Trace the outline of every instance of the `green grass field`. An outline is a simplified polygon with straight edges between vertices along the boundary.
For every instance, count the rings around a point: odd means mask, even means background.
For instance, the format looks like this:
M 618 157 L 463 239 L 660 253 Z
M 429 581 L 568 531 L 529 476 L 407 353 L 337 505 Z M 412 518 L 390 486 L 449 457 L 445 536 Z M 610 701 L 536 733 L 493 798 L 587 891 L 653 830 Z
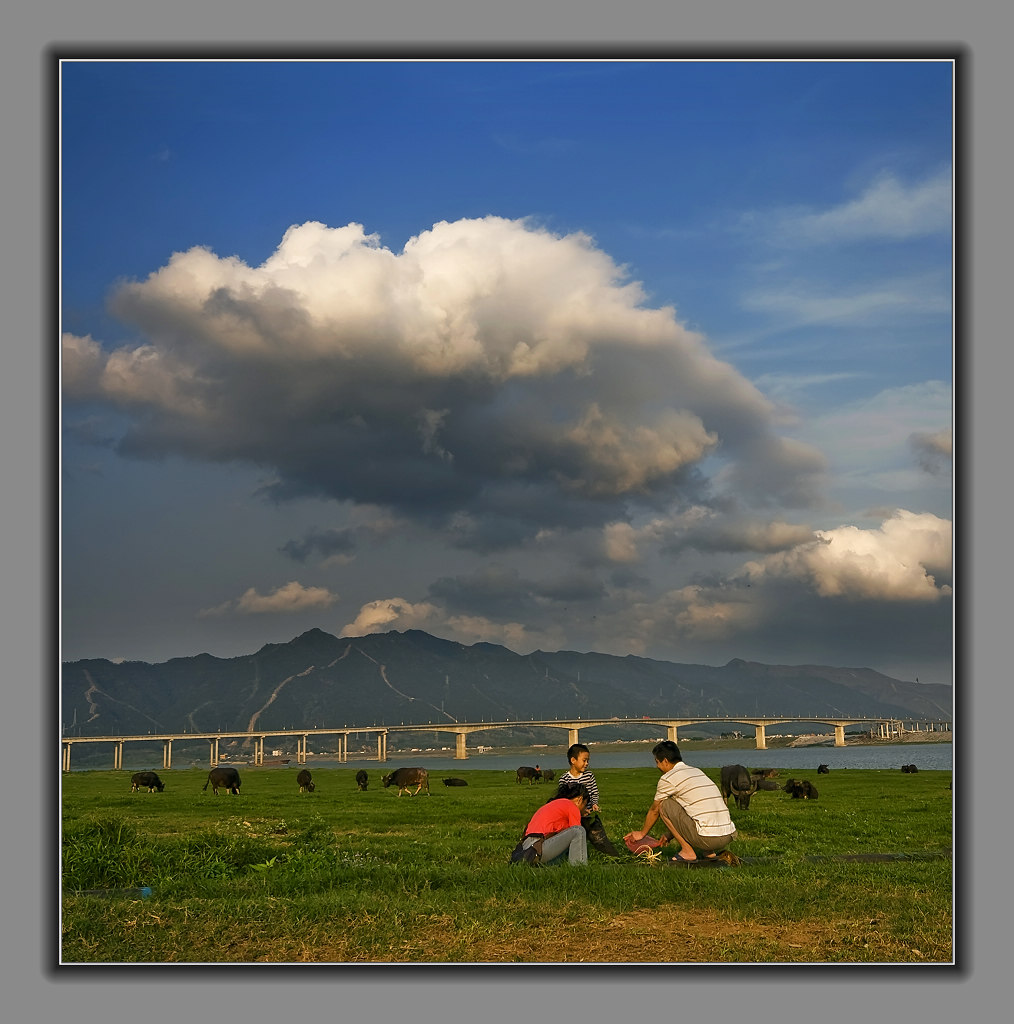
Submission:
M 843 770 L 824 776 L 796 771 L 819 786 L 818 801 L 793 800 L 781 792 L 757 792 L 746 811 L 733 808 L 742 867 L 677 869 L 628 855 L 613 860 L 590 850 L 586 868 L 509 866 L 506 860 L 530 814 L 552 794 L 552 785 L 517 785 L 511 772 L 476 770 L 432 773 L 432 796 L 402 797 L 381 785 L 382 768 L 372 769 L 369 791 L 357 792 L 351 768 L 314 769 L 315 793 L 299 794 L 293 765 L 286 768 L 242 768 L 241 796 L 201 792 L 207 769 L 163 772 L 164 793 L 130 793 L 130 771 L 80 771 L 63 776 L 63 877 L 61 958 L 63 963 L 658 963 L 952 963 L 951 773 Z M 652 768 L 597 770 L 604 825 L 616 845 L 642 823 L 659 773 Z M 148 900 L 82 892 L 151 886 Z M 443 774 L 467 779 L 468 787 L 443 787 Z M 896 854 L 891 860 L 850 860 L 868 854 Z

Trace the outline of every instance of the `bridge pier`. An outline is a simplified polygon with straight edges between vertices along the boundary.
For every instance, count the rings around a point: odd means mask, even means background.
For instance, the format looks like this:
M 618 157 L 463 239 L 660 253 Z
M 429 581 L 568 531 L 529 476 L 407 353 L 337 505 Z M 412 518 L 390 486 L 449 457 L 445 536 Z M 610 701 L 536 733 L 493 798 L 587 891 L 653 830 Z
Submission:
M 766 744 L 765 726 L 763 724 L 755 725 L 755 734 L 756 750 L 767 749 Z
M 466 746 L 466 735 L 463 731 L 456 733 L 456 740 L 455 759 L 467 759 L 468 757 Z
M 210 767 L 216 767 L 219 762 L 219 737 L 209 740 L 209 761 Z
M 677 726 L 673 725 L 668 725 L 668 739 L 674 743 L 678 743 L 677 732 Z
M 576 728 L 568 729 L 568 746 L 572 746 L 574 744 L 579 742 L 578 736 L 580 731 Z
M 63 748 L 63 771 L 68 772 L 70 771 L 71 752 L 71 744 L 67 743 L 64 743 Z
M 171 768 L 172 739 L 166 739 L 163 744 L 163 768 L 167 769 Z
M 386 749 L 386 732 L 378 733 L 378 761 L 382 762 L 386 762 L 387 758 Z
M 834 725 L 835 733 L 834 746 L 839 747 L 844 747 L 845 745 L 844 725 Z

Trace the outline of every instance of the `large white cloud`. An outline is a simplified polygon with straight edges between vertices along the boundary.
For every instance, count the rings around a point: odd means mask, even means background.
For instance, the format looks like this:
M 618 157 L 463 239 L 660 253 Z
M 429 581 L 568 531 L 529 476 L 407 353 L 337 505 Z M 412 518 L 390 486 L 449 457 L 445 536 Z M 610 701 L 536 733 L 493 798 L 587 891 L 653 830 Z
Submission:
M 775 411 L 767 399 L 729 365 L 713 357 L 700 337 L 680 326 L 671 308 L 648 308 L 641 288 L 584 234 L 558 236 L 527 222 L 490 217 L 435 224 L 394 253 L 356 223 L 335 229 L 313 222 L 289 228 L 275 253 L 257 268 L 199 247 L 176 255 L 145 280 L 123 284 L 112 298 L 112 311 L 141 332 L 145 343 L 109 352 L 92 338 L 64 337 L 63 380 L 67 399 L 106 402 L 127 413 L 130 425 L 118 447 L 137 458 L 175 453 L 199 460 L 248 462 L 274 472 L 273 496 L 315 495 L 392 508 L 402 515 L 440 523 L 501 520 L 496 532 L 530 537 L 544 525 L 586 525 L 617 520 L 629 502 L 660 503 L 701 491 L 704 460 L 717 455 L 744 502 L 806 504 L 815 501 L 824 463 L 813 448 L 777 437 Z M 475 525 L 475 545 L 490 542 Z
M 742 574 L 754 581 L 766 577 L 787 577 L 807 582 L 818 596 L 884 600 L 935 601 L 950 595 L 952 523 L 929 513 L 919 514 L 899 510 L 876 530 L 864 530 L 851 526 L 816 532 L 817 541 L 746 564 Z

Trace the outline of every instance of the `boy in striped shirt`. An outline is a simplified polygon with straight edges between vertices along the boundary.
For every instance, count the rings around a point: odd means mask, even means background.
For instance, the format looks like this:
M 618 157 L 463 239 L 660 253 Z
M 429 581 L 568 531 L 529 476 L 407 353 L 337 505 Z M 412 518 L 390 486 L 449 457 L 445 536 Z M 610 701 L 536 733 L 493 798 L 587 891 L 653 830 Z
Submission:
M 619 851 L 613 846 L 606 833 L 599 814 L 599 796 L 597 784 L 594 774 L 587 769 L 590 757 L 589 747 L 581 743 L 575 743 L 569 747 L 567 755 L 570 768 L 560 779 L 558 785 L 558 796 L 563 787 L 572 784 L 582 784 L 589 793 L 588 805 L 582 816 L 582 822 L 588 835 L 588 840 L 594 848 L 609 856 L 620 856 Z
M 671 859 L 679 864 L 696 861 L 699 850 L 706 860 L 714 860 L 737 836 L 727 804 L 718 787 L 700 769 L 684 764 L 677 744 L 670 740 L 663 740 L 651 750 L 658 769 L 662 773 L 657 786 L 654 800 L 646 815 L 642 830 L 629 833 L 627 837 L 636 842 L 644 838 L 661 817 L 668 834 L 663 836 L 664 843 L 674 838 L 680 845 L 680 852 Z

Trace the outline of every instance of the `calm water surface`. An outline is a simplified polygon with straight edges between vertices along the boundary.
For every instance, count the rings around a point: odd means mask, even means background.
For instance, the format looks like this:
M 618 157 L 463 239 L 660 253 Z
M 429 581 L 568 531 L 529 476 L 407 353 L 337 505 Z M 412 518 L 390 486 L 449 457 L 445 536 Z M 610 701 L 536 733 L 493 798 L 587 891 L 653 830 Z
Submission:
M 681 749 L 686 762 L 704 768 L 740 763 L 750 768 L 772 767 L 814 771 L 821 764 L 827 764 L 830 769 L 899 769 L 904 764 L 914 764 L 921 770 L 952 770 L 952 743 L 912 743 L 837 747 L 814 746 L 760 750 L 750 749 L 695 750 L 689 747 Z M 315 763 L 322 769 L 333 767 L 389 771 L 401 766 L 422 764 L 432 772 L 468 770 L 495 770 L 514 771 L 518 766 L 539 764 L 542 768 L 564 770 L 567 766 L 564 748 L 552 749 L 507 754 L 470 752 L 466 760 L 415 753 L 389 754 L 388 761 L 381 765 L 375 760 L 350 760 L 340 766 L 332 761 L 307 761 L 311 766 Z M 654 762 L 649 749 L 596 753 L 594 744 L 588 744 L 591 751 L 590 769 L 645 767 L 654 768 Z
M 778 768 L 815 771 L 818 765 L 827 764 L 830 769 L 875 769 L 898 770 L 905 764 L 914 764 L 921 770 L 952 770 L 952 743 L 909 743 L 903 744 L 792 747 L 761 750 L 746 748 L 697 750 L 686 744 L 681 750 L 687 763 L 708 769 L 739 763 L 751 768 Z M 308 757 L 307 767 L 323 770 L 336 768 L 386 773 L 400 766 L 423 765 L 433 773 L 453 773 L 469 770 L 515 771 L 521 765 L 535 765 L 560 771 L 567 769 L 565 746 L 508 753 L 477 753 L 471 748 L 467 760 L 456 760 L 449 752 L 443 756 L 419 752 L 392 752 L 382 765 L 375 759 L 350 759 L 343 764 L 331 759 Z M 655 767 L 649 748 L 596 752 L 595 744 L 591 742 L 591 769 Z M 165 771 L 155 760 L 147 761 L 143 754 L 131 759 L 129 747 L 125 752 L 124 772 L 145 769 Z M 206 759 L 194 764 L 190 756 L 180 753 L 171 770 L 208 770 Z M 72 771 L 102 770 L 111 766 L 98 764 L 72 765 Z M 269 766 L 259 770 L 299 769 L 294 754 L 287 766 Z M 245 766 L 240 762 L 235 762 L 242 772 Z

